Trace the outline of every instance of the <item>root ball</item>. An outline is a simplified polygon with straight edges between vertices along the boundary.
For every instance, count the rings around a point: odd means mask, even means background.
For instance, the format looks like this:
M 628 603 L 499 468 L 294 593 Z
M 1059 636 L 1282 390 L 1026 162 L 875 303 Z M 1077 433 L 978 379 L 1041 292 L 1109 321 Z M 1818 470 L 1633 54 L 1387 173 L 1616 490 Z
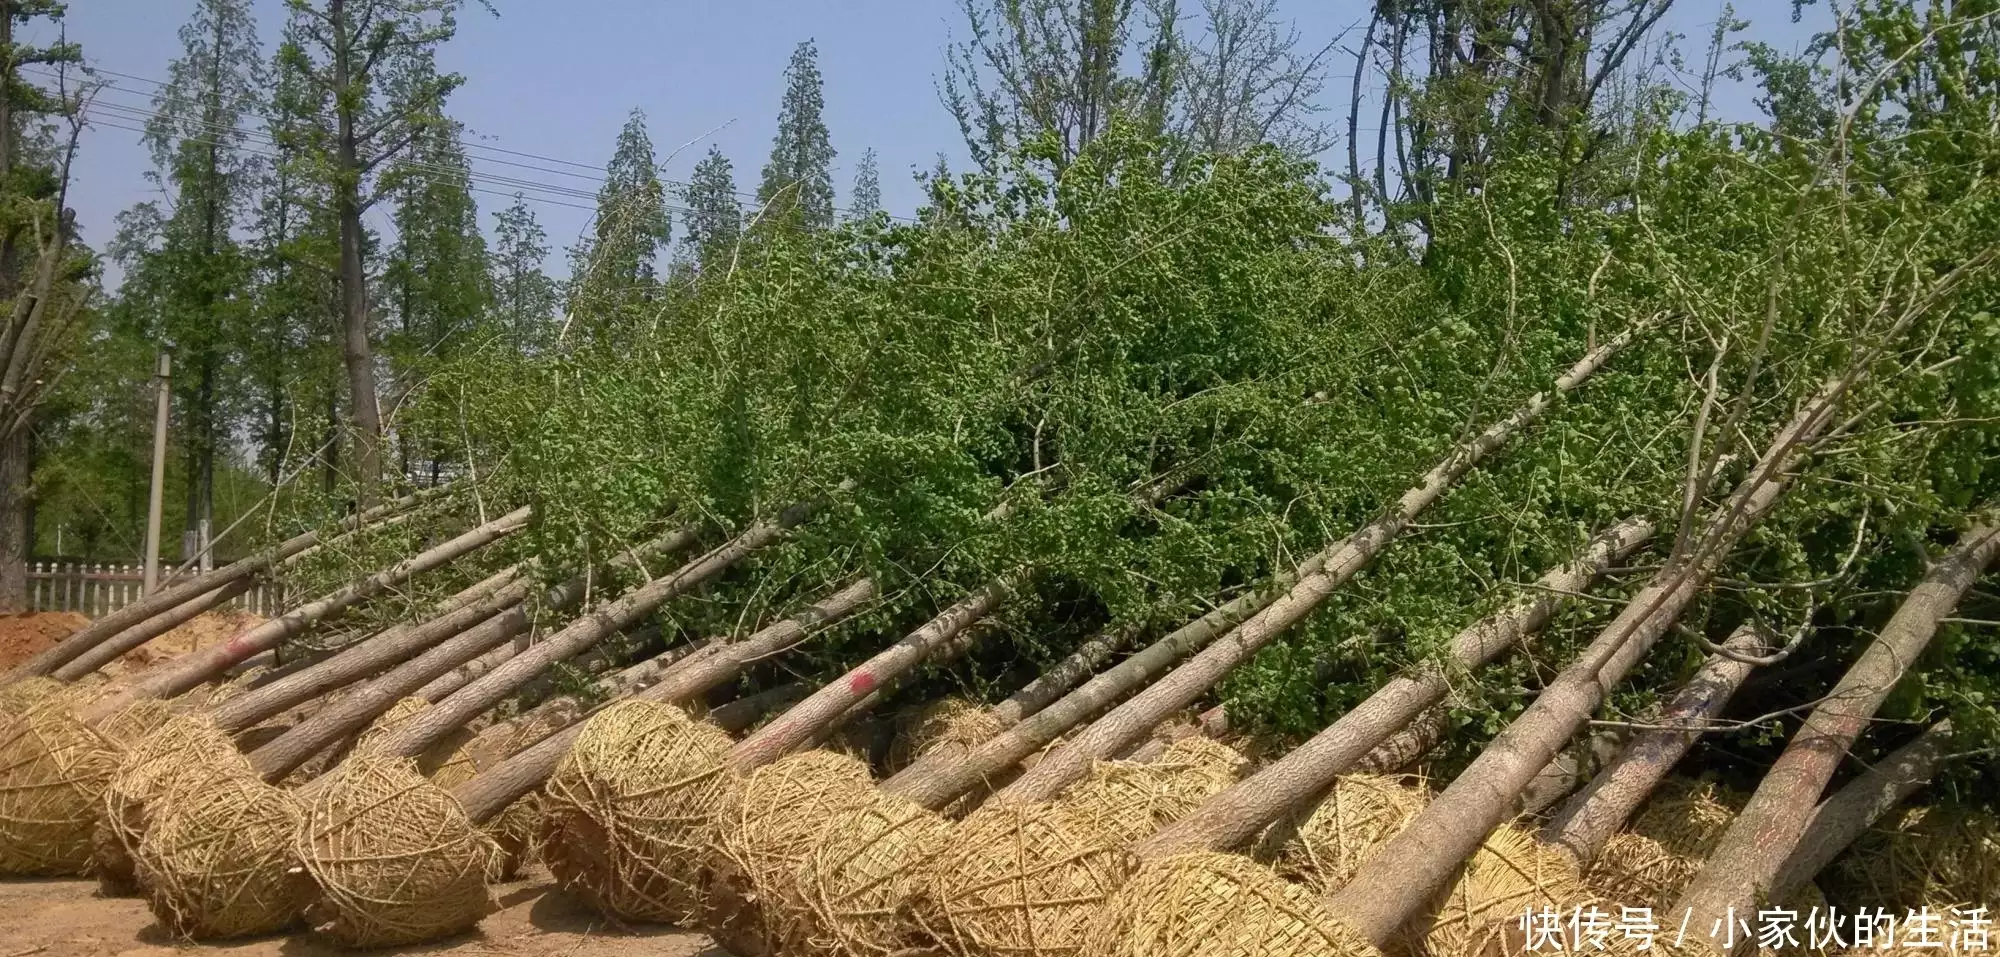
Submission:
M 1081 952 L 1088 957 L 1331 957 L 1380 957 L 1380 952 L 1348 928 L 1329 917 L 1308 889 L 1285 881 L 1266 868 L 1238 855 L 1203 852 L 1168 857 L 1139 867 L 1091 927 Z
M 920 917 L 951 938 L 956 950 L 969 955 L 1028 957 L 1069 954 L 1081 947 L 1090 921 L 1120 884 L 1129 868 L 1122 841 L 1106 840 L 1103 826 L 1060 805 L 1005 802 L 980 807 L 956 827 L 950 852 L 941 856 L 928 871 L 914 906 Z
M 137 850 L 138 875 L 153 914 L 174 934 L 191 939 L 219 939 L 280 931 L 298 918 L 310 893 L 310 883 L 291 871 L 297 861 L 292 842 L 301 814 L 293 795 L 262 782 L 251 774 L 209 778 L 199 787 L 185 787 L 155 809 L 153 820 Z
M 850 955 L 885 955 L 903 951 L 920 940 L 915 928 L 905 915 L 904 905 L 938 855 L 951 844 L 951 826 L 943 817 L 899 797 L 876 793 L 862 805 L 836 817 L 793 880 L 800 886 L 770 896 L 775 906 L 806 908 L 796 923 L 807 929 L 806 951 Z
M 707 844 L 731 780 L 721 764 L 731 741 L 720 729 L 694 721 L 674 707 L 647 701 L 624 701 L 591 717 L 545 790 L 544 860 L 561 881 L 583 893 L 600 911 L 622 919 L 687 923 L 699 914 L 701 849 Z
M 219 779 L 254 776 L 246 758 L 234 746 L 228 736 L 203 716 L 183 715 L 173 717 L 133 743 L 122 756 L 103 794 L 94 840 L 94 862 L 97 875 L 113 888 L 131 882 L 135 875 L 135 856 L 149 825 L 149 812 L 153 804 L 190 785 L 200 786 Z
M 787 756 L 750 773 L 723 804 L 703 855 L 712 890 L 699 920 L 717 935 L 745 936 L 767 950 L 785 949 L 803 933 L 787 919 L 799 910 L 764 906 L 772 890 L 794 883 L 816 841 L 829 832 L 835 819 L 867 802 L 873 789 L 867 766 L 851 755 L 827 750 L 814 750 Z
M 1674 853 L 1657 840 L 1629 831 L 1616 834 L 1606 843 L 1584 876 L 1590 889 L 1619 904 L 1637 907 L 1652 907 L 1657 912 L 1664 912 L 1701 870 L 1703 861 Z
M 491 840 L 473 826 L 452 796 L 420 775 L 410 761 L 361 753 L 348 758 L 325 782 L 312 788 L 294 841 L 298 857 L 321 890 L 314 917 L 328 935 L 351 946 L 370 947 L 431 941 L 471 928 L 492 908 L 484 877 L 496 851 Z
M 1326 893 L 1345 885 L 1373 853 L 1408 824 L 1429 802 L 1429 794 L 1394 775 L 1352 774 L 1341 777 L 1284 847 L 1278 866 L 1279 873 Z
M 1456 957 L 1514 957 L 1525 952 L 1526 940 L 1519 919 L 1524 910 L 1550 908 L 1566 914 L 1574 907 L 1599 901 L 1585 886 L 1568 854 L 1537 841 L 1529 832 L 1510 823 L 1497 828 L 1461 868 L 1456 879 L 1439 895 L 1422 927 L 1428 953 Z
M 0 724 L 0 874 L 16 876 L 72 876 L 84 874 L 91 861 L 93 837 L 102 794 L 116 768 L 117 756 L 112 744 L 64 707 L 56 706 L 60 697 Z
M 905 768 L 921 757 L 935 750 L 961 754 L 1005 730 L 989 709 L 957 697 L 948 697 L 923 705 L 900 716 L 898 729 L 889 750 L 887 767 L 892 772 Z
M 1711 782 L 1681 779 L 1660 788 L 1633 822 L 1629 830 L 1655 840 L 1665 849 L 1677 855 L 1699 860 L 1707 858 L 1734 820 L 1742 798 Z

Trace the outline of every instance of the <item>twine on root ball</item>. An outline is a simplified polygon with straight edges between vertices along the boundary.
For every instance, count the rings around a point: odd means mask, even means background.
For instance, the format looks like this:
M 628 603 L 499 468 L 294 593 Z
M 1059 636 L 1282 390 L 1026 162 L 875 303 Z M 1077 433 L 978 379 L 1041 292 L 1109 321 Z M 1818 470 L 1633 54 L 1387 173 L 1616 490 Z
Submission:
M 60 696 L 0 725 L 0 874 L 19 876 L 72 876 L 84 874 L 90 863 L 93 839 L 102 794 L 116 768 L 117 756 L 111 744 L 59 703 Z
M 700 857 L 731 781 L 721 763 L 732 742 L 719 728 L 694 721 L 673 706 L 628 699 L 591 717 L 545 789 L 544 860 L 558 878 L 587 897 L 602 913 L 625 919 L 687 924 L 700 913 Z
M 880 956 L 900 952 L 918 942 L 918 935 L 902 908 L 938 854 L 946 850 L 952 841 L 950 824 L 939 815 L 898 797 L 876 793 L 859 807 L 835 818 L 793 879 L 801 886 L 774 894 L 766 906 L 792 907 L 802 905 L 805 911 L 796 922 L 806 929 L 806 949 L 811 952 Z
M 297 861 L 292 841 L 302 815 L 294 796 L 246 774 L 210 780 L 199 786 L 183 786 L 153 812 L 154 819 L 137 851 L 138 875 L 153 914 L 175 935 L 192 939 L 220 939 L 280 931 L 297 920 L 310 894 L 310 883 L 294 871 Z
M 1199 852 L 1153 860 L 1138 868 L 1090 926 L 1081 954 L 1097 957 L 1380 957 L 1379 951 L 1324 911 L 1311 891 L 1286 881 L 1247 858 L 1225 853 Z
M 310 793 L 295 838 L 296 854 L 321 891 L 309 914 L 332 937 L 351 946 L 367 947 L 424 942 L 467 930 L 492 909 L 484 876 L 496 851 L 490 839 L 471 825 L 455 798 L 420 775 L 410 761 L 361 752 L 351 757 Z
M 1403 829 L 1430 802 L 1427 792 L 1394 775 L 1353 774 L 1340 777 L 1283 848 L 1277 870 L 1280 874 L 1326 893 L 1345 885 L 1373 853 Z
M 1117 889 L 1129 867 L 1122 843 L 1103 840 L 1102 826 L 1076 816 L 1063 806 L 1008 801 L 980 807 L 954 829 L 950 849 L 928 870 L 912 905 L 915 915 L 959 953 L 992 957 L 1044 957 L 1074 953 L 1082 944 L 1088 923 L 1107 897 Z
M 899 717 L 898 728 L 888 753 L 887 768 L 892 773 L 908 766 L 933 751 L 961 754 L 1005 730 L 987 708 L 957 697 L 947 697 L 908 711 Z
M 765 906 L 769 894 L 792 883 L 821 835 L 828 833 L 833 820 L 868 801 L 873 788 L 867 766 L 851 755 L 825 749 L 792 754 L 751 772 L 738 786 L 732 787 L 718 814 L 702 856 L 710 887 L 699 920 L 718 936 L 751 942 L 744 949 L 787 950 L 801 934 L 787 919 L 800 909 Z
M 1940 900 L 1965 902 L 2000 909 L 2000 824 L 1988 813 L 1942 806 L 1919 806 L 1903 811 L 1864 833 L 1850 853 L 1839 861 L 1832 876 L 1846 895 L 1872 906 L 1879 904 L 1909 909 Z
M 501 883 L 516 879 L 523 864 L 536 857 L 544 818 L 540 794 L 530 793 L 517 799 L 480 829 L 494 842 L 496 850 L 486 876 L 489 883 Z
M 1584 876 L 1590 889 L 1619 904 L 1663 910 L 1671 905 L 1702 868 L 1702 861 L 1675 853 L 1655 839 L 1630 831 L 1618 833 L 1608 840 Z
M 251 775 L 251 766 L 223 732 L 205 717 L 178 714 L 126 749 L 103 794 L 93 840 L 95 873 L 111 888 L 127 884 L 135 877 L 135 856 L 149 823 L 149 809 L 157 801 L 187 785 L 201 785 L 217 779 Z
M 95 726 L 95 732 L 117 750 L 122 750 L 163 725 L 174 713 L 167 703 L 153 699 L 142 699 L 106 718 Z
M 1657 790 L 1631 825 L 1630 830 L 1658 842 L 1666 850 L 1683 857 L 1705 860 L 1734 821 L 1742 798 L 1711 782 L 1679 778 Z
M 70 686 L 58 680 L 42 676 L 33 676 L 0 688 L 0 715 L 19 715 L 56 697 L 66 691 Z
M 1190 738 L 1170 745 L 1160 759 L 1144 764 L 1125 761 L 1098 762 L 1086 779 L 1054 802 L 1068 813 L 1075 825 L 1101 843 L 1122 846 L 1144 838 L 1188 814 L 1208 798 L 1230 786 L 1244 762 L 1239 754 L 1226 746 L 1203 738 Z
M 1437 898 L 1422 924 L 1425 946 L 1434 957 L 1515 957 L 1525 951 L 1526 938 L 1519 919 L 1524 910 L 1539 912 L 1548 907 L 1565 914 L 1578 906 L 1597 903 L 1597 898 L 1585 887 L 1569 854 L 1537 841 L 1530 832 L 1512 824 L 1501 824 L 1460 868 L 1457 877 Z

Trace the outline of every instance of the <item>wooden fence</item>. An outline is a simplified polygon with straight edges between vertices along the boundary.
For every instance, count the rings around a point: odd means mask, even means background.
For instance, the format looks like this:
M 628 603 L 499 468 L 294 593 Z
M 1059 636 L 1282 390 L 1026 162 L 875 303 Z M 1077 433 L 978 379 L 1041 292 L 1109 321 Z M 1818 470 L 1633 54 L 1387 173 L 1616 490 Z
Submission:
M 38 612 L 79 612 L 90 617 L 102 617 L 142 598 L 143 568 L 137 565 L 38 562 L 31 564 L 28 576 L 29 609 Z M 282 612 L 286 605 L 282 584 L 261 581 L 224 606 L 271 618 Z

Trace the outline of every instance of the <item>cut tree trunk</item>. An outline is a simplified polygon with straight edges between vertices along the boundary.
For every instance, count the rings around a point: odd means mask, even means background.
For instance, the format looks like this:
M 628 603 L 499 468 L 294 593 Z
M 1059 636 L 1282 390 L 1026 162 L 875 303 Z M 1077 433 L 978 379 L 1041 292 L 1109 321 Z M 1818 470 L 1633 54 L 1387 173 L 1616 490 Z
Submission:
M 434 703 L 493 670 L 532 646 L 532 635 L 523 634 L 455 667 L 434 679 L 413 693 L 415 697 Z
M 1130 754 L 1127 759 L 1141 763 L 1149 763 L 1162 757 L 1172 744 L 1196 736 L 1219 740 L 1228 733 L 1229 723 L 1225 706 L 1218 705 L 1199 714 L 1195 720 L 1184 725 L 1172 726 L 1155 735 Z
M 728 542 L 676 570 L 590 612 L 421 713 L 379 742 L 379 753 L 414 757 L 460 728 L 535 677 L 550 665 L 568 658 L 633 625 L 665 603 L 709 582 L 756 550 L 784 538 L 790 528 L 807 519 L 817 509 L 816 502 L 790 507 L 773 522 L 755 524 Z
M 1558 398 L 1581 386 L 1630 340 L 1636 328 L 1591 351 L 1558 378 L 1552 390 L 1538 393 L 1514 412 L 1450 451 L 1418 484 L 1405 492 L 1394 507 L 1317 556 L 1318 569 L 1302 573 L 1286 594 L 1074 738 L 999 793 L 1000 800 L 1039 801 L 1052 798 L 1086 774 L 1095 761 L 1111 757 L 1135 743 L 1172 714 L 1190 706 L 1234 669 L 1302 620 L 1369 563 L 1409 525 L 1479 463 L 1524 428 L 1539 420 Z
M 1633 553 L 1654 536 L 1652 523 L 1636 519 L 1620 523 L 1593 537 L 1576 559 L 1543 575 L 1527 599 L 1467 627 L 1454 638 L 1443 661 L 1426 662 L 1412 674 L 1392 679 L 1355 708 L 1300 747 L 1212 797 L 1183 819 L 1133 848 L 1133 853 L 1146 860 L 1199 850 L 1225 850 L 1246 846 L 1262 829 L 1305 806 L 1327 790 L 1338 777 L 1427 710 L 1439 704 L 1449 692 L 1452 673 L 1488 664 L 1544 627 L 1570 596 L 1585 592 L 1607 567 Z
M 716 706 L 709 711 L 706 720 L 730 734 L 741 733 L 766 715 L 793 706 L 809 695 L 812 686 L 805 682 L 791 682 L 767 689 L 745 697 Z
M 10 671 L 3 683 L 11 683 L 27 677 L 47 675 L 119 632 L 148 625 L 150 620 L 202 595 L 236 581 L 266 573 L 277 564 L 316 547 L 325 535 L 317 529 L 294 537 L 257 554 L 167 588 L 98 619 Z M 351 531 L 444 494 L 447 488 L 443 486 L 394 500 L 344 520 L 333 528 L 332 535 Z
M 1813 811 L 1798 845 L 1785 861 L 1772 885 L 1772 900 L 1794 900 L 1797 892 L 1813 879 L 1874 822 L 1924 786 L 1948 757 L 1953 735 L 1951 721 L 1945 718 L 1928 728 L 1915 739 L 1879 761 L 1819 804 Z
M 86 676 L 160 635 L 166 634 L 199 616 L 224 605 L 250 590 L 257 582 L 256 576 L 241 578 L 194 598 L 143 623 L 111 637 L 54 671 L 50 677 L 63 681 L 73 681 Z
M 1359 773 L 1390 774 L 1407 770 L 1432 751 L 1441 740 L 1449 722 L 1451 708 L 1448 702 L 1441 701 L 1420 713 L 1405 727 L 1386 738 L 1354 764 L 1353 771 Z
M 1542 842 L 1565 849 L 1586 870 L 1610 838 L 1619 831 L 1718 716 L 1756 666 L 1751 659 L 1767 653 L 1758 628 L 1747 625 L 1738 629 L 1721 647 L 1728 653 L 1711 655 L 1650 726 L 1637 731 L 1621 753 L 1582 790 L 1570 798 L 1540 831 Z
M 1513 817 L 1520 818 L 1537 816 L 1575 792 L 1611 762 L 1629 741 L 1629 732 L 1618 727 L 1588 731 L 1562 749 L 1530 781 L 1515 801 Z
M 525 599 L 533 590 L 517 566 L 511 566 L 439 603 L 427 620 L 400 624 L 355 644 L 314 665 L 226 701 L 212 713 L 219 728 L 232 733 L 276 715 L 296 705 L 395 666 L 428 647 L 475 626 Z
M 226 671 L 231 666 L 275 646 L 320 621 L 331 618 L 416 576 L 443 566 L 525 527 L 533 512 L 526 505 L 502 517 L 483 524 L 378 573 L 353 582 L 306 605 L 240 633 L 223 643 L 198 650 L 177 661 L 174 667 L 158 674 L 149 674 L 120 694 L 97 701 L 85 713 L 86 720 L 94 721 L 118 712 L 137 698 L 165 698 L 178 695 Z
M 707 656 L 693 666 L 682 669 L 633 695 L 636 699 L 676 704 L 684 703 L 732 679 L 760 657 L 794 645 L 855 613 L 875 595 L 875 583 L 865 578 L 831 596 L 727 647 L 746 651 L 741 654 Z M 484 822 L 542 783 L 553 771 L 581 728 L 580 723 L 513 754 L 508 760 L 460 785 L 453 793 L 473 822 Z M 763 653 L 746 653 L 763 648 Z
M 1776 506 L 1810 443 L 1828 427 L 1847 382 L 1837 379 L 1805 404 L 1774 441 L 1689 548 L 1677 551 L 1588 647 L 1423 812 L 1363 864 L 1348 884 L 1330 894 L 1326 902 L 1333 915 L 1376 946 L 1382 946 L 1448 882 L 1453 872 L 1507 816 L 1521 791 L 1588 719 L 1612 687 L 1638 663 L 1705 586 L 1723 555 Z
M 269 781 L 277 781 L 328 746 L 353 733 L 438 676 L 529 629 L 533 620 L 517 599 L 503 611 L 421 653 L 324 708 L 250 754 L 252 767 Z M 580 575 L 548 591 L 543 600 L 544 608 L 562 612 L 581 601 L 590 578 Z M 509 587 L 527 587 L 525 580 Z
M 1949 614 L 2000 552 L 2000 525 L 1977 524 L 1964 532 L 1955 548 L 1934 564 L 1863 653 L 1809 717 L 1773 765 L 1675 907 L 1701 927 L 1729 910 L 1750 907 L 1771 885 L 1783 863 L 1798 844 L 1817 800 L 1883 701 L 1929 644 L 1941 619 Z
M 919 665 L 942 645 L 994 612 L 1004 599 L 1029 573 L 1015 572 L 989 582 L 884 650 L 823 687 L 732 749 L 724 763 L 737 771 L 746 772 L 769 763 L 806 744 L 879 687 Z

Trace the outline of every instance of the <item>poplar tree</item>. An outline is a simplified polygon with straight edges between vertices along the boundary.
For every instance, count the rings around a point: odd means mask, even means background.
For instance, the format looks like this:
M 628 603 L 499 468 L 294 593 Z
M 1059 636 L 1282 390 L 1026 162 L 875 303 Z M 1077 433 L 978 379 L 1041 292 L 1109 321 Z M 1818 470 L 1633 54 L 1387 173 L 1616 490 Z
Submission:
M 682 200 L 689 209 L 685 215 L 686 233 L 681 250 L 682 262 L 691 262 L 704 271 L 714 268 L 725 268 L 733 255 L 741 232 L 742 211 L 735 188 L 731 162 L 716 147 L 712 146 L 694 169 L 690 182 L 682 191 Z
M 462 82 L 461 76 L 436 72 L 434 51 L 455 34 L 456 14 L 465 0 L 288 0 L 288 7 L 301 23 L 300 43 L 288 49 L 306 83 L 330 99 L 333 124 L 331 153 L 324 159 L 332 173 L 333 203 L 339 229 L 340 331 L 349 392 L 348 414 L 360 504 L 373 505 L 382 473 L 381 453 L 382 425 L 369 294 L 364 214 L 388 193 L 379 175 L 441 117 L 443 100 Z
M 594 234 L 572 253 L 571 316 L 606 316 L 627 305 L 651 299 L 657 282 L 657 255 L 670 239 L 671 225 L 643 110 L 634 108 L 618 134 L 606 172 L 606 181 L 598 192 Z
M 127 330 L 174 350 L 173 405 L 179 419 L 175 432 L 184 468 L 185 500 L 182 559 L 190 559 L 203 550 L 214 523 L 216 458 L 232 425 L 243 356 L 241 344 L 248 322 L 249 259 L 233 235 L 248 202 L 254 173 L 239 127 L 244 117 L 259 107 L 262 58 L 247 0 L 199 0 L 192 16 L 179 31 L 182 53 L 169 64 L 166 83 L 155 96 L 144 136 L 155 167 L 147 176 L 169 196 L 164 211 L 158 203 L 143 203 L 120 218 L 125 231 L 120 244 L 128 271 L 121 304 Z
M 785 88 L 770 158 L 763 170 L 756 200 L 764 207 L 763 219 L 778 223 L 789 223 L 809 228 L 826 228 L 834 223 L 834 193 L 830 171 L 835 155 L 823 117 L 824 107 L 823 81 L 818 67 L 816 46 L 809 40 L 797 46 L 785 71 Z
M 882 209 L 882 203 L 876 152 L 872 147 L 865 150 L 857 166 L 849 203 L 846 213 L 850 219 L 863 219 Z
M 496 214 L 494 229 L 494 245 L 489 262 L 489 276 L 495 321 L 517 351 L 534 352 L 545 344 L 557 303 L 556 285 L 542 269 L 550 250 L 546 234 L 518 192 L 512 205 Z

